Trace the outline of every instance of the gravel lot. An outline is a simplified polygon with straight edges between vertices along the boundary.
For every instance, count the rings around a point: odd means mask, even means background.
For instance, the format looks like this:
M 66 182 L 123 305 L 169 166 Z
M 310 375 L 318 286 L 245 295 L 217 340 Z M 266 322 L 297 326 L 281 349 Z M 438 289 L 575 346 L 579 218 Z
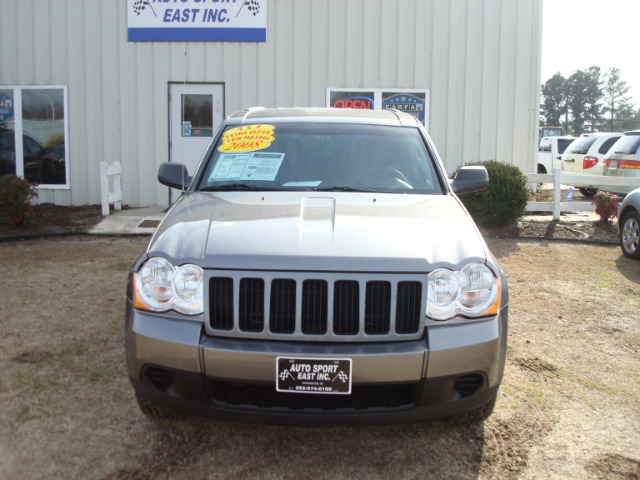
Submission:
M 349 428 L 305 428 L 240 424 L 196 418 L 150 421 L 139 412 L 125 373 L 123 346 L 124 287 L 128 266 L 147 241 L 144 237 L 70 237 L 0 244 L 3 272 L 0 282 L 0 478 L 168 479 L 219 478 L 500 478 L 640 478 L 640 262 L 627 260 L 616 246 L 531 240 L 493 239 L 489 242 L 510 275 L 511 306 L 508 361 L 505 379 L 494 415 L 483 424 L 468 425 L 452 419 L 394 426 Z

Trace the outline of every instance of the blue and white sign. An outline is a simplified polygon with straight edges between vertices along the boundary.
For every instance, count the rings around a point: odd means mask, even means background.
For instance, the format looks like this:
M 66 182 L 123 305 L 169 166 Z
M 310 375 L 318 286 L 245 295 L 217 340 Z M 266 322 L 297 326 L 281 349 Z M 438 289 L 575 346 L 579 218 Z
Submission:
M 267 10 L 267 0 L 127 0 L 128 41 L 154 42 L 191 41 L 241 42 L 266 42 Z
M 571 188 L 569 188 L 566 193 L 566 202 L 569 202 L 573 201 L 574 195 L 574 190 Z
M 13 98 L 3 94 L 0 94 L 0 123 L 13 118 L 14 114 L 14 109 Z
M 425 102 L 426 94 L 419 92 L 413 92 L 391 93 L 383 92 L 382 105 L 382 109 L 396 109 L 410 114 L 416 117 L 421 122 L 425 125 Z

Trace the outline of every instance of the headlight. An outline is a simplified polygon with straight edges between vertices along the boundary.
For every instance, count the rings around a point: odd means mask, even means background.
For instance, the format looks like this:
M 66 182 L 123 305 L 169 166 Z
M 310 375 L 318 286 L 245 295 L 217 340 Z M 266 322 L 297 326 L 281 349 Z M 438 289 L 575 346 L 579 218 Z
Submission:
M 139 272 L 135 274 L 134 289 L 134 299 L 135 307 L 144 310 L 159 312 L 167 311 L 172 309 L 187 315 L 195 315 L 203 312 L 203 271 L 198 265 L 186 264 L 175 268 L 169 261 L 159 257 L 154 257 L 145 262 Z
M 428 281 L 427 317 L 437 320 L 446 320 L 458 315 L 472 318 L 498 314 L 501 286 L 499 280 L 488 267 L 479 263 L 472 263 L 467 265 L 459 271 L 454 271 L 444 268 L 437 269 L 429 274 Z

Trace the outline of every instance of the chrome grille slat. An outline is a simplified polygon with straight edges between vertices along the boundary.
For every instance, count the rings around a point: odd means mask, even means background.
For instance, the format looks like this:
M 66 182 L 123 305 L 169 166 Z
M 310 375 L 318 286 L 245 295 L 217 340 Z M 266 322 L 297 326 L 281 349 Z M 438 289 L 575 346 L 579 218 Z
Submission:
M 426 274 L 286 272 L 207 271 L 205 275 L 209 286 L 209 294 L 205 301 L 207 334 L 227 337 L 303 341 L 343 342 L 360 341 L 398 341 L 422 338 L 426 305 Z

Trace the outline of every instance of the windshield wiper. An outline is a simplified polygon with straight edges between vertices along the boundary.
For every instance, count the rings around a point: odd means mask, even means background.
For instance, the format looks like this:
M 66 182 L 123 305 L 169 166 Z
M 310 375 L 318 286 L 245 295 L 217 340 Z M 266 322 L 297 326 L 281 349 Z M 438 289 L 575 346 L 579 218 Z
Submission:
M 232 184 L 214 185 L 206 186 L 200 189 L 200 191 L 270 191 L 281 190 L 277 188 L 272 188 L 263 186 L 239 183 L 234 183 Z
M 334 186 L 332 187 L 322 187 L 308 188 L 307 190 L 311 191 L 328 192 L 377 192 L 377 189 L 369 188 L 356 187 L 340 186 Z

